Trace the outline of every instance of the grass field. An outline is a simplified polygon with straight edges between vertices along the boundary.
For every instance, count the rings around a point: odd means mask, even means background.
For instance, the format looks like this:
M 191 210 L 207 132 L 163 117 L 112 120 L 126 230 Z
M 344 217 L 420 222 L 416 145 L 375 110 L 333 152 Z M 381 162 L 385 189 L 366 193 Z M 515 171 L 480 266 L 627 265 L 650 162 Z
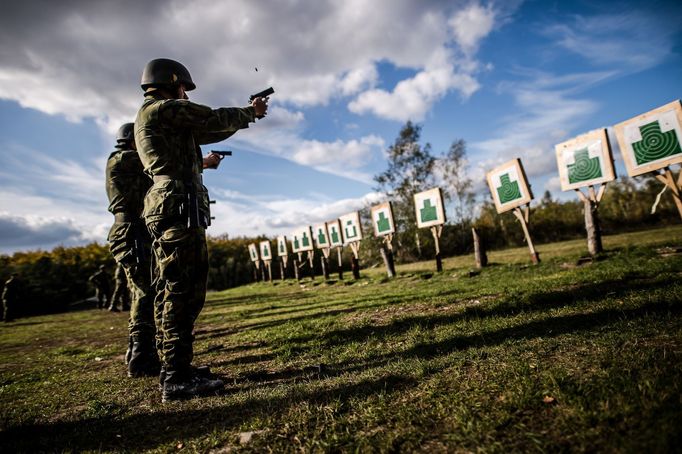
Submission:
M 162 405 L 156 379 L 128 379 L 125 374 L 126 315 L 101 312 L 94 309 L 23 319 L 0 327 L 0 451 L 130 451 L 295 452 L 339 451 L 350 452 L 403 451 L 442 452 L 680 452 L 682 444 L 682 255 L 660 256 L 655 248 L 682 244 L 682 226 L 603 238 L 606 251 L 604 259 L 588 265 L 574 266 L 585 250 L 584 240 L 538 246 L 543 263 L 530 267 L 527 248 L 490 252 L 491 265 L 479 274 L 471 273 L 472 256 L 445 259 L 443 273 L 434 273 L 434 261 L 398 266 L 399 277 L 389 281 L 381 269 L 363 270 L 362 280 L 293 283 L 256 284 L 210 295 L 196 328 L 195 363 L 208 364 L 227 381 L 223 395 Z

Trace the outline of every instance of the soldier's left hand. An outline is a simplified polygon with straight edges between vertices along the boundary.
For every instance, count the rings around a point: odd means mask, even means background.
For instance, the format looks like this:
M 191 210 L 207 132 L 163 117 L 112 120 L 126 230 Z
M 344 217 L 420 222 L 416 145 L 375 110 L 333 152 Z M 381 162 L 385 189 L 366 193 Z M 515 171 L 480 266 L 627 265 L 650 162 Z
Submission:
M 210 153 L 210 154 L 204 157 L 203 160 L 203 168 L 205 169 L 209 168 L 210 169 L 217 169 L 221 161 L 221 156 L 218 154 L 214 153 Z

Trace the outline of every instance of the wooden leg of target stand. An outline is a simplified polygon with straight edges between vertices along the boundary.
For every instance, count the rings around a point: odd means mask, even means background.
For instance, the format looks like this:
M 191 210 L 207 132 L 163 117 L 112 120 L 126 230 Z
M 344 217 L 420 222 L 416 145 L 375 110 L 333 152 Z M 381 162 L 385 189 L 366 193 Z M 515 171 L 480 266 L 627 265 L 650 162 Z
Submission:
M 350 244 L 353 253 L 351 260 L 351 267 L 353 278 L 357 280 L 360 279 L 360 269 L 358 256 L 359 250 L 359 243 L 355 242 Z
M 314 267 L 314 250 L 310 250 L 307 254 L 308 258 L 309 272 L 310 279 L 314 281 L 315 280 Z
M 665 185 L 672 191 L 673 197 L 675 203 L 681 218 L 682 218 L 682 169 L 680 170 L 680 174 L 676 183 L 670 167 L 664 168 L 662 173 L 654 172 L 655 177 Z
M 338 272 L 339 280 L 343 280 L 343 266 L 342 251 L 342 247 L 338 246 L 340 247 L 335 248 L 337 249 L 338 267 Z
M 328 258 L 330 253 L 330 249 L 326 248 L 321 251 L 323 252 L 321 258 L 321 265 L 323 276 L 325 280 L 329 280 L 330 279 Z
M 281 258 L 279 262 L 280 272 L 280 279 L 283 281 L 287 280 L 286 279 L 286 264 L 284 258 Z
M 298 253 L 298 260 L 296 259 L 296 255 L 293 260 L 294 275 L 296 280 L 300 282 L 301 280 L 300 272 L 299 263 L 301 260 L 301 255 L 302 254 Z
M 393 256 L 392 249 L 392 235 L 388 235 L 384 236 L 382 245 L 380 251 L 381 255 L 386 267 L 388 277 L 391 278 L 395 277 L 395 269 Z
M 540 263 L 539 255 L 535 249 L 528 229 L 529 206 L 525 206 L 523 213 L 519 207 L 513 209 L 513 212 L 519 221 L 521 223 L 525 238 L 528 245 L 531 257 L 532 263 L 536 264 Z
M 430 229 L 434 238 L 436 253 L 436 264 L 437 272 L 442 272 L 443 270 L 441 253 L 440 248 L 439 241 L 442 231 L 442 226 L 434 226 Z

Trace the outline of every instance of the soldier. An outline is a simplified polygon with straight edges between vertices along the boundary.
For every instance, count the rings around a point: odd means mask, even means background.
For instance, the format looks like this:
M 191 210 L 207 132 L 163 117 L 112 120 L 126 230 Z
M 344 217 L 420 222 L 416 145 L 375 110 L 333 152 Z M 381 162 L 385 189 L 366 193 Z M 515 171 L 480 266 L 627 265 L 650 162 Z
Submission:
M 124 270 L 132 295 L 132 304 L 129 317 L 129 340 L 126 360 L 129 377 L 153 376 L 159 374 L 160 364 L 155 343 L 155 325 L 153 311 L 153 293 L 150 288 L 151 282 L 151 238 L 141 217 L 144 197 L 153 182 L 145 173 L 136 148 L 133 131 L 134 123 L 127 123 L 118 128 L 116 149 L 108 158 L 106 170 L 106 186 L 109 203 L 109 210 L 114 216 L 115 221 L 110 230 L 108 237 L 111 252 L 119 266 Z M 128 288 L 121 285 L 121 291 L 128 293 Z M 114 299 L 112 307 L 116 304 Z
M 125 270 L 121 263 L 117 263 L 114 275 L 114 291 L 113 291 L 111 304 L 109 307 L 109 311 L 115 312 L 119 312 L 118 306 L 120 302 L 121 311 L 126 311 L 130 310 L 130 294 L 131 292 L 128 286 L 128 280 L 125 273 Z
M 98 302 L 98 308 L 101 309 L 108 307 L 110 303 L 110 279 L 105 270 L 105 266 L 100 264 L 98 271 L 89 277 L 89 281 L 94 285 Z
M 20 284 L 17 272 L 12 274 L 9 279 L 5 283 L 2 298 L 3 310 L 1 314 L 5 322 L 9 322 L 13 320 L 19 296 L 20 288 L 19 290 Z
M 205 229 L 210 223 L 209 200 L 207 190 L 202 181 L 202 168 L 217 168 L 221 158 L 215 153 L 202 158 L 199 145 L 222 141 L 267 113 L 267 98 L 255 98 L 249 107 L 212 109 L 189 101 L 186 92 L 196 88 L 188 70 L 181 63 L 167 59 L 154 59 L 147 64 L 142 75 L 141 87 L 145 92 L 145 99 L 135 121 L 135 139 L 145 172 L 153 178 L 154 184 L 145 197 L 143 217 L 153 238 L 155 302 L 155 318 L 157 322 L 157 342 L 162 362 L 160 378 L 163 390 L 162 401 L 177 400 L 217 391 L 223 387 L 223 381 L 204 376 L 191 366 L 193 355 L 193 327 L 205 301 L 208 262 Z

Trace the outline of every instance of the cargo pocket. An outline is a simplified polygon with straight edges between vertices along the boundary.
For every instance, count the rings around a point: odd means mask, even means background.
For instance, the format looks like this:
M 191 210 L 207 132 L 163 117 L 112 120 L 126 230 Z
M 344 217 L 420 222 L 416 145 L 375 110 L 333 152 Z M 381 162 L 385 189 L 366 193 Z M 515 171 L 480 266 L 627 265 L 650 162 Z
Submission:
M 206 228 L 211 225 L 210 201 L 208 192 L 207 188 L 203 185 L 201 185 L 201 189 L 197 192 L 197 200 L 202 227 Z

